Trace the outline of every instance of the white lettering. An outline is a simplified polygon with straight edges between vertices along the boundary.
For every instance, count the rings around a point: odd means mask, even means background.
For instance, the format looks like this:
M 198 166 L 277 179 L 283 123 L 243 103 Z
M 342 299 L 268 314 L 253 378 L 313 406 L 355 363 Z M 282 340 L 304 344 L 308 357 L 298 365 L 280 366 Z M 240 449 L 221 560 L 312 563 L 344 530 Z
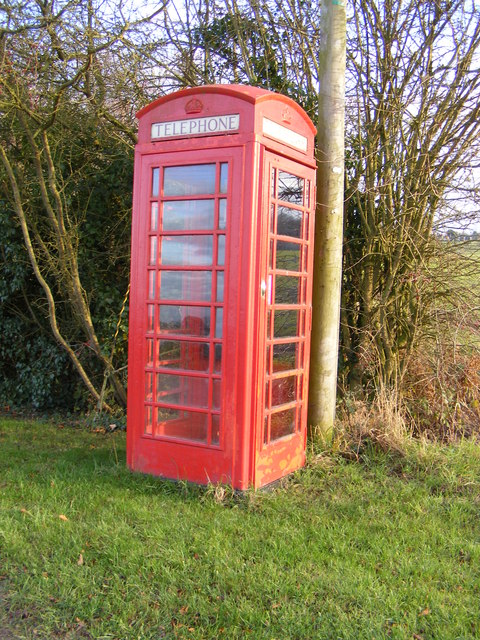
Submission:
M 163 123 L 158 123 L 153 125 L 152 126 L 152 137 L 156 138 L 157 137 L 163 137 L 163 130 L 164 126 Z
M 223 117 L 218 118 L 219 130 L 223 131 L 227 131 L 229 129 L 228 125 L 229 121 L 227 117 L 223 118 Z
M 180 136 L 196 135 L 210 133 L 231 132 L 238 131 L 240 124 L 240 117 L 238 113 L 233 115 L 215 116 L 156 123 L 151 124 L 151 135 L 152 139 L 156 139 Z

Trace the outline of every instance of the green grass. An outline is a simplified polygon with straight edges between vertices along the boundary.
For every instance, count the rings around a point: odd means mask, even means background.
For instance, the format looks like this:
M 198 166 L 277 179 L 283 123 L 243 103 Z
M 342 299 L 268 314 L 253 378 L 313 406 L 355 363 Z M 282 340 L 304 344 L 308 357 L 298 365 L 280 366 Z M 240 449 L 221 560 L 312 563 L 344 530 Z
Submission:
M 340 639 L 422 638 L 439 640 L 480 638 L 480 449 L 469 441 L 449 448 L 416 446 L 404 459 L 367 451 L 360 463 L 322 456 L 273 491 L 237 496 L 210 488 L 203 489 L 132 474 L 126 470 L 124 433 L 104 435 L 43 423 L 0 418 L 0 638 L 54 638 L 155 639 L 165 638 Z

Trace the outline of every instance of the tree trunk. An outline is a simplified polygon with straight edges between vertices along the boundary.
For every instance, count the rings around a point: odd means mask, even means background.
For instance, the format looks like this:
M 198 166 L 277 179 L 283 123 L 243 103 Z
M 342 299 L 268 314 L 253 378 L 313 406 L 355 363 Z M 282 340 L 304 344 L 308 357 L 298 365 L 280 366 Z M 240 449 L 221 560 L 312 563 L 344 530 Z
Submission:
M 324 7 L 325 38 L 320 60 L 320 82 L 318 128 L 317 212 L 316 219 L 312 339 L 309 408 L 310 437 L 326 441 L 331 439 L 335 415 L 339 332 L 342 258 L 344 182 L 344 133 L 346 34 L 346 11 L 342 0 L 326 0 Z

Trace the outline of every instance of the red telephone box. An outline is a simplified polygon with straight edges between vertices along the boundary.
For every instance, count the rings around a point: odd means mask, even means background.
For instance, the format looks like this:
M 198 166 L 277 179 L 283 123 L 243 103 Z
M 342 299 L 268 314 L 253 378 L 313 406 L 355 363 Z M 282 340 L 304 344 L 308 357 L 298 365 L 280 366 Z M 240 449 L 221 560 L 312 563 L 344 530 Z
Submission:
M 304 111 L 289 98 L 262 89 L 233 85 L 217 85 L 182 90 L 157 100 L 138 112 L 139 138 L 135 154 L 130 315 L 127 448 L 127 463 L 132 470 L 199 483 L 224 482 L 238 489 L 263 486 L 301 467 L 305 459 L 315 197 L 314 126 Z

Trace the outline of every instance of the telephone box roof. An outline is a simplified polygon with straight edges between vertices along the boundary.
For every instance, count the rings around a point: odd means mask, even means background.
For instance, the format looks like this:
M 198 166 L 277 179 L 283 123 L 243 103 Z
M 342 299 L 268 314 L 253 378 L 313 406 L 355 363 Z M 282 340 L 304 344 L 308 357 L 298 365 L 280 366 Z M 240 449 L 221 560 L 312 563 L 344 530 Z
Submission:
M 137 112 L 136 117 L 140 118 L 152 110 L 173 100 L 184 97 L 206 94 L 216 94 L 228 96 L 243 100 L 254 105 L 262 102 L 271 100 L 283 103 L 299 113 L 305 120 L 308 124 L 313 134 L 315 134 L 316 130 L 307 113 L 295 101 L 288 97 L 278 93 L 260 88 L 245 85 L 233 84 L 218 84 L 214 85 L 206 85 L 183 89 L 161 97 L 146 106 Z

